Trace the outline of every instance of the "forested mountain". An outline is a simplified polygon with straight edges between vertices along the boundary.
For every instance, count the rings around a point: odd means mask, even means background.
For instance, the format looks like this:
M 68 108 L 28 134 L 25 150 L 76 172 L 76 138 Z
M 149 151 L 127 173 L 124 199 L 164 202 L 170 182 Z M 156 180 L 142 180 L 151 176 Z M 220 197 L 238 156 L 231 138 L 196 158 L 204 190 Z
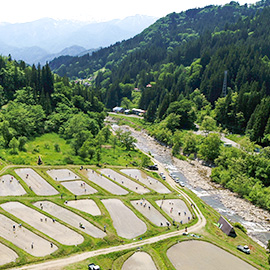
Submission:
M 234 1 L 229 4 L 224 6 L 208 6 L 204 8 L 189 10 L 178 14 L 174 13 L 170 14 L 165 17 L 160 19 L 141 33 L 133 38 L 123 42 L 119 42 L 107 48 L 100 50 L 91 56 L 80 58 L 71 58 L 67 63 L 63 63 L 61 58 L 53 60 L 50 64 L 51 68 L 59 74 L 64 75 L 79 77 L 78 71 L 85 71 L 84 77 L 99 69 L 109 65 L 109 67 L 113 64 L 118 64 L 128 55 L 138 58 L 136 52 L 148 55 L 147 63 L 151 65 L 165 60 L 167 53 L 171 51 L 176 47 L 193 39 L 198 38 L 200 34 L 207 30 L 213 32 L 214 30 L 223 29 L 226 24 L 234 23 L 244 16 L 252 16 L 263 6 L 268 5 L 268 3 L 261 3 L 255 6 L 249 7 L 247 5 L 241 6 Z M 155 58 L 158 53 L 159 57 Z M 138 61 L 142 60 L 139 57 Z
M 138 107 L 149 110 L 145 118 L 151 121 L 161 121 L 171 113 L 175 113 L 181 116 L 183 123 L 179 123 L 178 128 L 190 127 L 195 119 L 183 120 L 194 106 L 195 101 L 191 99 L 191 95 L 195 89 L 199 90 L 215 110 L 215 119 L 222 125 L 232 131 L 241 133 L 245 132 L 249 133 L 252 139 L 262 143 L 268 144 L 270 116 L 268 97 L 270 93 L 270 60 L 269 36 L 270 1 L 266 0 L 250 6 L 246 5 L 242 6 L 235 2 L 222 6 L 208 6 L 204 8 L 189 10 L 178 14 L 173 13 L 159 20 L 134 38 L 98 51 L 91 56 L 87 55 L 73 58 L 59 58 L 49 64 L 58 73 L 72 78 L 92 76 L 94 72 L 99 71 L 95 80 L 94 87 L 102 93 L 102 100 L 109 109 L 120 104 L 124 98 L 131 99 L 131 93 L 134 88 L 141 90 L 141 96 Z M 220 99 L 224 76 L 224 71 L 228 71 L 228 96 Z
M 161 19 L 138 35 L 133 38 L 81 57 L 62 57 L 44 66 L 27 66 L 24 62 L 13 61 L 11 57 L 0 57 L 0 150 L 7 151 L 14 156 L 25 150 L 24 146 L 26 142 L 45 133 L 56 133 L 66 140 L 72 149 L 65 158 L 65 163 L 74 163 L 73 157 L 81 157 L 77 164 L 89 164 L 95 160 L 98 164 L 101 159 L 101 150 L 105 143 L 110 142 L 114 152 L 116 146 L 128 142 L 125 147 L 128 152 L 134 142 L 128 133 L 110 136 L 110 128 L 104 125 L 106 110 L 118 105 L 128 108 L 137 107 L 147 110 L 144 123 L 155 138 L 171 146 L 173 155 L 184 158 L 179 155 L 180 151 L 191 160 L 198 156 L 203 160 L 217 166 L 212 172 L 212 179 L 257 204 L 269 210 L 270 199 L 270 147 L 265 147 L 260 154 L 254 154 L 255 145 L 250 139 L 264 146 L 270 146 L 270 6 L 270 0 L 265 0 L 249 6 L 232 2 L 224 6 L 210 6 L 186 11 L 179 14 L 173 13 Z M 239 148 L 227 148 L 222 145 L 218 134 L 209 134 L 204 138 L 182 129 L 193 129 L 195 122 L 206 132 L 220 128 L 248 135 Z M 226 94 L 222 97 L 222 89 L 225 70 L 228 75 Z M 53 74 L 51 67 L 61 75 Z M 72 79 L 77 79 L 70 82 L 68 76 Z M 85 80 L 78 80 L 79 76 Z

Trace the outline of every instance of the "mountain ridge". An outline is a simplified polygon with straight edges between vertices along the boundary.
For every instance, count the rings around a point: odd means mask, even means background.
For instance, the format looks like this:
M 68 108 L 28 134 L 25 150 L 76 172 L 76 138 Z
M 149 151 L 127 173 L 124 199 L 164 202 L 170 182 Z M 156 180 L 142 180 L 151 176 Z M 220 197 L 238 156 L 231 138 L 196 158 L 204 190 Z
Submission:
M 157 18 L 141 15 L 136 15 L 121 19 L 113 20 L 106 22 L 87 22 L 63 20 L 56 20 L 49 18 L 44 18 L 31 22 L 11 24 L 12 23 L 4 23 L 0 24 L 0 53 L 4 55 L 12 54 L 16 60 L 23 60 L 30 64 L 37 63 L 44 59 L 42 64 L 53 59 L 49 56 L 53 54 L 57 55 L 66 48 L 77 46 L 83 47 L 87 50 L 91 50 L 109 45 L 121 40 L 132 37 L 154 22 Z M 32 49 L 34 49 L 36 57 L 30 57 L 27 52 Z M 45 58 L 47 54 L 49 58 Z
M 265 0 L 250 6 L 232 2 L 223 6 L 214 5 L 185 11 L 178 14 L 172 13 L 160 19 L 135 37 L 81 57 L 60 58 L 50 62 L 50 67 L 61 76 L 67 76 L 72 79 L 96 77 L 91 86 L 97 91 L 100 91 L 103 103 L 110 109 L 123 103 L 130 104 L 132 99 L 132 89 L 139 89 L 141 93 L 137 107 L 148 111 L 144 117 L 151 122 L 164 120 L 171 114 L 180 115 L 180 122 L 174 124 L 179 128 L 191 128 L 194 120 L 193 104 L 189 97 L 199 92 L 211 107 L 215 107 L 216 119 L 219 124 L 231 131 L 239 133 L 249 132 L 251 140 L 267 144 L 270 139 L 270 110 L 266 107 L 270 97 L 270 55 L 269 36 L 270 0 Z M 227 69 L 228 74 L 226 99 L 221 98 L 222 85 L 224 80 L 224 73 Z
M 152 24 L 134 37 L 119 43 L 119 42 L 95 52 L 89 59 L 82 58 L 82 65 L 80 64 L 80 58 L 74 58 L 74 63 L 79 62 L 75 69 L 72 65 L 64 71 L 69 73 L 64 75 L 58 68 L 63 64 L 56 59 L 50 63 L 51 68 L 61 76 L 66 75 L 73 78 L 78 76 L 78 72 L 88 69 L 90 73 L 95 71 L 104 66 L 109 62 L 115 64 L 121 62 L 122 57 L 138 51 L 148 50 L 145 54 L 145 58 L 148 59 L 151 52 L 158 48 L 160 49 L 160 53 L 152 57 L 152 63 L 157 62 L 166 56 L 168 49 L 172 50 L 181 44 L 197 38 L 206 30 L 211 32 L 215 29 L 223 29 L 227 23 L 235 23 L 243 16 L 247 16 L 254 15 L 257 10 L 266 4 L 265 1 L 257 2 L 261 4 L 251 5 L 252 6 L 244 5 L 240 6 L 237 2 L 231 1 L 230 3 L 223 6 L 217 5 L 210 5 L 203 8 L 196 8 L 178 13 L 173 12 L 164 17 L 160 18 L 153 24 Z M 152 46 L 153 50 L 150 49 Z

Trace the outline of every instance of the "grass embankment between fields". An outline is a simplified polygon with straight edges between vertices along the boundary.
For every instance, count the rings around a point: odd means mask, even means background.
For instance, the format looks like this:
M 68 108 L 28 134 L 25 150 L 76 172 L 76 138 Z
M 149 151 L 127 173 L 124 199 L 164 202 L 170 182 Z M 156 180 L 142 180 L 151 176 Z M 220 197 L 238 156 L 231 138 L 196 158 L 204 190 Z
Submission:
M 130 191 L 127 195 L 122 196 L 112 195 L 102 188 L 88 179 L 84 170 L 80 170 L 80 166 L 76 165 L 66 165 L 65 154 L 69 155 L 71 148 L 65 141 L 60 141 L 58 135 L 47 135 L 52 136 L 49 140 L 51 144 L 47 142 L 41 143 L 43 139 L 39 138 L 33 142 L 34 146 L 38 151 L 33 150 L 23 164 L 30 164 L 28 165 L 11 165 L 10 163 L 14 157 L 6 153 L 5 159 L 2 163 L 1 175 L 6 174 L 10 174 L 19 179 L 14 170 L 23 166 L 32 168 L 60 193 L 53 196 L 37 196 L 21 178 L 21 184 L 28 194 L 21 196 L 0 197 L 0 204 L 9 201 L 17 201 L 33 208 L 33 203 L 39 201 L 48 200 L 62 207 L 64 207 L 83 217 L 96 226 L 101 229 L 106 225 L 107 231 L 107 236 L 103 239 L 96 239 L 65 223 L 59 220 L 64 225 L 83 235 L 85 241 L 81 244 L 77 246 L 65 246 L 45 235 L 41 233 L 36 229 L 0 209 L 0 213 L 6 215 L 35 233 L 52 242 L 58 246 L 58 250 L 51 255 L 41 258 L 35 258 L 4 239 L 0 237 L 0 242 L 12 248 L 20 256 L 16 263 L 11 263 L 0 268 L 4 269 L 21 265 L 30 264 L 67 257 L 74 254 L 81 254 L 93 250 L 134 243 L 134 241 L 139 244 L 142 240 L 149 239 L 158 235 L 164 235 L 168 233 L 167 228 L 163 228 L 156 226 L 150 222 L 138 211 L 131 205 L 130 201 L 135 200 L 140 200 L 143 196 L 159 211 L 159 207 L 154 203 L 165 195 L 152 191 L 142 196 Z M 268 255 L 264 249 L 256 243 L 240 230 L 236 228 L 237 238 L 232 238 L 227 236 L 218 228 L 214 224 L 218 222 L 219 214 L 190 191 L 186 189 L 184 190 L 197 205 L 207 220 L 206 226 L 199 232 L 195 233 L 201 237 L 195 240 L 210 242 L 246 261 L 258 269 L 268 269 L 267 259 Z M 102 215 L 94 217 L 91 215 L 69 207 L 64 204 L 65 200 L 74 200 L 75 196 L 60 183 L 49 177 L 46 171 L 55 168 L 68 168 L 78 175 L 86 183 L 90 185 L 99 192 L 91 195 L 82 195 L 77 197 L 77 199 L 93 199 L 101 210 Z M 132 210 L 147 226 L 147 232 L 134 240 L 123 239 L 117 235 L 111 219 L 107 210 L 101 201 L 102 199 L 120 198 L 124 204 Z M 141 250 L 145 251 L 151 255 L 158 269 L 174 269 L 166 254 L 168 248 L 179 242 L 194 239 L 194 237 L 181 235 L 172 237 L 152 244 L 139 245 Z M 139 151 L 132 151 L 128 152 L 118 148 L 114 149 L 109 147 L 103 149 L 103 162 L 100 162 L 102 168 L 111 168 L 120 173 L 120 169 L 128 166 L 137 167 L 132 165 L 130 161 L 139 164 L 142 153 Z M 64 269 L 85 269 L 88 263 L 93 262 L 98 264 L 104 269 L 121 269 L 124 261 L 134 253 L 138 247 L 98 256 L 64 267 Z M 251 247 L 251 254 L 249 255 L 242 253 L 236 249 L 238 244 L 244 245 L 246 244 Z M 173 192 L 170 194 L 166 194 L 166 199 L 175 199 L 179 198 L 179 193 L 169 187 L 168 183 L 162 182 Z M 86 165 L 78 159 L 74 164 L 81 164 L 88 168 L 97 171 L 101 168 L 93 165 Z M 36 166 L 37 156 L 41 154 L 45 166 Z M 59 160 L 57 157 L 53 142 L 55 140 L 60 146 Z M 149 176 L 162 180 L 156 172 L 147 172 Z M 139 122 L 144 121 L 140 119 L 132 119 L 132 122 L 138 121 L 138 125 L 133 127 L 140 130 Z M 188 224 L 188 228 L 193 225 L 198 221 L 197 217 Z M 172 224 L 172 220 L 166 213 L 161 213 L 169 220 Z M 171 226 L 170 232 L 177 231 L 176 226 Z M 183 225 L 178 229 L 182 230 L 186 227 Z M 139 184 L 137 180 L 131 179 Z M 49 218 L 54 216 L 48 214 Z M 32 149 L 29 144 L 28 149 Z M 182 195 L 180 199 L 184 199 Z M 47 155 L 45 150 L 48 150 Z
M 142 196 L 134 192 L 130 192 L 124 196 L 119 196 L 110 194 L 99 186 L 90 181 L 85 174 L 85 169 L 80 171 L 80 166 L 64 166 L 58 167 L 44 166 L 26 166 L 31 168 L 40 175 L 52 186 L 58 191 L 58 195 L 48 196 L 37 196 L 30 187 L 13 171 L 18 168 L 23 168 L 20 166 L 11 166 L 11 165 L 2 170 L 2 175 L 7 174 L 13 175 L 20 183 L 28 194 L 20 196 L 8 196 L 0 198 L 0 204 L 8 202 L 19 202 L 42 213 L 41 209 L 33 206 L 33 203 L 48 200 L 77 214 L 83 217 L 97 227 L 101 229 L 106 225 L 107 236 L 102 239 L 96 239 L 82 232 L 79 228 L 75 228 L 68 224 L 60 220 L 57 221 L 83 235 L 85 240 L 82 244 L 75 246 L 65 246 L 48 236 L 43 234 L 37 229 L 24 222 L 0 208 L 0 213 L 5 215 L 24 227 L 51 242 L 58 247 L 58 250 L 51 255 L 41 258 L 34 257 L 25 252 L 3 238 L 0 238 L 0 242 L 4 243 L 18 253 L 19 258 L 16 262 L 0 267 L 0 269 L 4 269 L 28 263 L 40 262 L 49 259 L 53 259 L 62 257 L 95 249 L 99 249 L 134 242 L 134 240 L 123 239 L 117 235 L 111 219 L 107 210 L 101 202 L 102 199 L 120 198 L 124 203 L 128 207 L 147 225 L 147 232 L 143 234 L 140 238 L 144 239 L 159 235 L 166 234 L 168 230 L 164 227 L 159 227 L 154 225 L 145 218 L 140 212 L 133 208 L 130 202 L 132 200 L 140 200 Z M 91 199 L 95 201 L 102 213 L 100 216 L 94 216 L 69 207 L 63 202 L 67 201 L 74 200 L 75 196 L 60 183 L 49 177 L 46 171 L 55 168 L 67 168 L 74 172 L 86 183 L 98 190 L 97 194 L 77 196 L 77 199 Z M 152 191 L 143 195 L 152 205 L 158 209 L 154 201 L 164 196 L 164 194 L 160 195 L 156 192 Z M 173 199 L 178 198 L 176 191 L 166 195 L 166 199 Z M 98 172 L 99 167 L 91 166 L 87 166 L 89 170 L 94 170 Z M 148 176 L 156 176 L 158 174 L 150 172 Z M 50 214 L 45 214 L 50 218 L 56 218 Z M 120 173 L 118 166 L 115 170 Z M 170 221 L 172 224 L 172 220 L 164 214 Z M 169 188 L 168 184 L 164 183 L 163 184 Z M 184 225 L 179 227 L 183 229 Z M 176 228 L 171 229 L 176 231 Z M 189 224 L 192 225 L 194 221 Z M 133 178 L 132 180 L 136 182 Z
M 234 238 L 226 235 L 215 225 L 220 216 L 220 214 L 205 203 L 193 193 L 186 189 L 184 189 L 185 193 L 194 201 L 206 218 L 207 222 L 205 227 L 200 232 L 195 234 L 201 238 L 191 236 L 192 232 L 190 230 L 188 235 L 175 236 L 152 244 L 141 245 L 139 249 L 135 248 L 123 251 L 116 252 L 87 259 L 87 260 L 71 265 L 64 267 L 65 270 L 85 269 L 87 264 L 93 262 L 105 269 L 109 269 L 120 270 L 126 260 L 133 254 L 139 250 L 146 252 L 151 256 L 158 270 L 175 269 L 166 254 L 168 249 L 179 242 L 194 240 L 201 241 L 205 241 L 215 245 L 236 256 L 258 269 L 267 269 L 269 268 L 267 260 L 268 255 L 265 249 L 248 237 L 244 232 L 235 227 L 236 235 L 238 235 Z M 251 254 L 249 255 L 243 253 L 236 248 L 239 244 L 243 245 L 244 244 L 248 245 L 251 249 Z M 196 258 L 196 254 L 192 254 L 193 258 Z

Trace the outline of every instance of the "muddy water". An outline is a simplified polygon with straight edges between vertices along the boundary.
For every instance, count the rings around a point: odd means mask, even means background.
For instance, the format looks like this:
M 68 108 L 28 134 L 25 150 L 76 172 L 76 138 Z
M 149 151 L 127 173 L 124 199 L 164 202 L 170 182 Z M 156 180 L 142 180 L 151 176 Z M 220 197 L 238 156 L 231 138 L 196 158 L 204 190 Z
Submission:
M 179 178 L 185 185 L 185 186 L 191 190 L 199 197 L 216 210 L 221 214 L 225 216 L 233 222 L 239 222 L 244 225 L 247 230 L 249 235 L 256 241 L 263 246 L 266 246 L 268 241 L 270 238 L 269 224 L 258 222 L 248 221 L 231 209 L 225 206 L 221 201 L 220 194 L 212 190 L 210 191 L 206 189 L 199 187 L 193 187 L 186 177 L 183 174 L 174 164 L 170 149 L 163 145 L 158 145 L 154 142 L 152 138 L 148 136 L 145 132 L 138 132 L 133 130 L 128 127 L 122 127 L 121 125 L 121 129 L 128 130 L 132 132 L 132 136 L 137 139 L 136 147 L 141 150 L 147 153 L 151 153 L 152 156 L 161 163 L 167 168 L 170 174 Z M 120 127 L 114 124 L 112 126 L 114 130 Z

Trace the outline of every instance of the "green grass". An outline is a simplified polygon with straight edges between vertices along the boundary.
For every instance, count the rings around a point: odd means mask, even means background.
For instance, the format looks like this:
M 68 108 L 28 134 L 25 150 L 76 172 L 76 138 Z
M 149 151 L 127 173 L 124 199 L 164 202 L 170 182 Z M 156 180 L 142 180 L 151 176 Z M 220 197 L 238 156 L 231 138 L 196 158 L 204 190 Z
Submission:
M 0 204 L 11 201 L 17 201 L 22 203 L 39 211 L 42 210 L 34 208 L 32 204 L 35 202 L 43 200 L 47 200 L 66 208 L 83 217 L 102 230 L 105 223 L 107 227 L 107 236 L 103 239 L 96 239 L 82 232 L 77 228 L 73 228 L 69 225 L 59 220 L 59 222 L 83 235 L 85 239 L 83 243 L 77 246 L 65 246 L 56 242 L 48 236 L 44 235 L 34 228 L 9 214 L 0 208 L 0 213 L 12 218 L 15 222 L 22 223 L 24 227 L 29 229 L 32 231 L 57 245 L 59 249 L 51 255 L 41 258 L 36 258 L 22 251 L 11 243 L 0 237 L 0 241 L 8 246 L 12 247 L 13 250 L 18 253 L 20 257 L 16 262 L 4 266 L 0 266 L 0 269 L 6 269 L 10 267 L 18 266 L 27 263 L 33 263 L 42 261 L 48 259 L 58 258 L 76 253 L 118 245 L 125 243 L 131 243 L 135 241 L 132 239 L 124 239 L 118 236 L 108 212 L 101 202 L 102 199 L 115 198 L 119 198 L 125 203 L 127 207 L 131 208 L 137 216 L 141 218 L 145 222 L 148 229 L 147 232 L 137 238 L 142 237 L 143 240 L 153 236 L 166 233 L 167 231 L 166 227 L 161 228 L 154 225 L 139 212 L 132 207 L 129 200 L 138 200 L 142 198 L 142 195 L 131 192 L 124 196 L 113 195 L 104 190 L 90 181 L 83 172 L 86 170 L 81 171 L 79 166 L 69 165 L 71 166 L 45 166 L 33 166 L 32 168 L 38 173 L 56 189 L 59 191 L 59 195 L 49 196 L 37 196 L 34 192 L 30 190 L 24 181 L 17 176 L 14 170 L 22 165 L 18 166 L 17 165 L 6 167 L 1 174 L 10 174 L 15 176 L 15 178 L 19 180 L 27 192 L 27 194 L 22 196 L 14 196 L 0 197 Z M 78 199 L 83 199 L 90 198 L 94 200 L 100 208 L 102 215 L 98 216 L 92 216 L 75 209 L 71 208 L 64 204 L 64 200 L 74 200 L 74 195 L 63 187 L 60 183 L 50 178 L 46 172 L 50 168 L 68 168 L 80 176 L 84 181 L 98 190 L 98 193 L 90 196 L 88 195 L 78 196 Z M 143 196 L 145 197 L 154 204 L 154 200 L 160 199 L 160 195 L 153 191 Z M 177 193 L 173 192 L 168 196 L 171 198 L 178 198 Z M 100 167 L 86 166 L 90 169 L 98 170 Z M 149 175 L 154 176 L 158 176 L 150 171 Z M 52 218 L 54 217 L 49 214 L 45 214 Z M 125 168 L 117 166 L 116 169 Z M 171 231 L 177 229 L 171 227 Z M 61 200 L 61 194 L 63 194 L 63 198 Z M 169 222 L 173 222 L 170 218 Z
M 142 158 L 144 154 L 138 150 L 135 149 L 131 151 L 128 151 L 122 148 L 123 147 L 116 146 L 115 149 L 111 147 L 103 147 L 101 150 L 101 159 L 100 164 L 104 165 L 121 166 L 125 165 L 130 166 L 140 166 L 142 162 Z M 95 161 L 94 164 L 97 164 L 97 161 Z
M 79 156 L 75 156 L 71 147 L 66 140 L 62 138 L 57 134 L 53 133 L 49 133 L 36 138 L 26 144 L 26 151 L 19 151 L 18 154 L 11 154 L 9 149 L 0 149 L 0 169 L 8 164 L 23 165 L 30 165 L 32 166 L 37 165 L 38 157 L 40 156 L 43 163 L 42 165 L 53 166 L 59 165 L 76 164 L 78 165 L 83 164 L 99 164 L 95 156 L 91 159 L 83 159 Z M 110 145 L 103 145 L 100 151 L 101 160 L 99 162 L 100 165 L 116 165 L 120 166 L 124 164 L 129 166 L 131 165 L 140 166 L 142 158 L 144 154 L 136 149 L 134 150 L 128 151 L 117 145 L 114 148 Z M 58 145 L 59 149 L 57 152 L 54 145 Z
M 22 179 L 20 179 L 21 183 L 27 192 L 27 194 L 22 196 L 16 196 L 0 197 L 0 204 L 10 201 L 18 201 L 32 208 L 32 203 L 42 200 L 48 200 L 70 210 L 86 219 L 102 230 L 105 223 L 107 227 L 107 236 L 103 239 L 96 239 L 61 221 L 66 226 L 84 235 L 85 240 L 81 245 L 75 246 L 65 246 L 58 243 L 49 237 L 41 233 L 27 224 L 22 225 L 57 245 L 59 249 L 51 255 L 41 258 L 36 258 L 26 253 L 4 239 L 0 237 L 0 242 L 9 246 L 20 256 L 17 262 L 0 267 L 0 269 L 6 269 L 10 267 L 43 261 L 47 259 L 61 258 L 76 253 L 134 242 L 134 239 L 124 239 L 118 236 L 108 212 L 105 207 L 101 202 L 102 199 L 115 198 L 121 199 L 134 213 L 146 223 L 147 228 L 147 232 L 137 238 L 147 239 L 153 236 L 167 233 L 166 227 L 158 227 L 153 224 L 131 205 L 130 200 L 140 200 L 143 196 L 132 192 L 124 196 L 113 195 L 104 190 L 90 181 L 87 177 L 84 170 L 80 170 L 80 166 L 72 165 L 66 166 L 33 166 L 32 168 L 55 188 L 59 191 L 59 194 L 54 196 L 38 196 L 29 189 Z M 207 219 L 207 223 L 205 227 L 201 232 L 202 240 L 208 241 L 245 260 L 259 269 L 267 269 L 267 254 L 265 250 L 251 239 L 240 229 L 236 228 L 237 238 L 232 238 L 227 236 L 218 228 L 213 224 L 217 222 L 220 215 L 190 191 L 185 189 L 186 193 L 193 199 Z M 78 199 L 82 199 L 91 198 L 96 202 L 103 215 L 95 217 L 75 209 L 71 208 L 64 204 L 64 200 L 74 200 L 74 195 L 66 189 L 58 182 L 49 177 L 46 171 L 50 168 L 68 168 L 80 176 L 83 181 L 97 189 L 98 193 L 91 195 L 78 196 Z M 66 267 L 67 270 L 76 269 L 86 269 L 86 265 L 91 262 L 97 263 L 104 269 L 121 269 L 123 263 L 136 249 L 103 255 Z M 172 238 L 150 245 L 143 246 L 143 250 L 149 253 L 153 258 L 159 270 L 174 269 L 166 256 L 167 249 L 178 241 L 185 241 L 191 237 L 183 236 Z M 102 164 L 102 166 L 114 169 L 120 173 L 120 169 L 125 167 L 128 162 L 135 162 L 136 158 L 140 157 L 140 153 L 135 151 L 130 153 L 119 148 L 114 149 L 105 147 L 102 151 L 102 157 L 107 157 L 106 161 L 117 165 L 116 167 Z M 54 149 L 44 145 L 53 139 L 58 142 L 62 151 L 67 151 L 69 146 L 57 136 L 52 134 L 42 136 L 27 146 L 37 146 L 44 151 L 48 149 L 47 155 L 54 153 Z M 159 209 L 155 203 L 156 200 L 160 199 L 164 196 L 153 191 L 143 195 L 158 211 Z M 240 252 L 235 248 L 239 244 L 248 244 L 251 248 L 252 252 L 249 256 Z M 3 168 L 2 173 L 14 175 L 18 180 L 19 178 L 14 171 L 18 166 L 14 165 Z M 178 193 L 172 189 L 172 193 L 166 195 L 166 199 L 170 199 L 179 198 Z M 0 208 L 0 213 L 2 213 L 18 222 L 20 221 Z M 158 173 L 145 171 L 150 176 L 159 179 Z M 98 171 L 99 167 L 88 165 L 84 167 Z M 197 217 L 188 224 L 188 228 L 197 221 Z M 172 223 L 170 217 L 163 212 L 162 214 Z M 176 230 L 176 227 L 172 226 L 170 231 Z M 183 229 L 186 225 L 182 225 L 179 229 Z M 169 187 L 166 181 L 162 183 Z M 64 194 L 62 200 L 60 194 Z
M 3 174 L 10 174 L 19 179 L 14 171 L 16 165 L 12 166 L 11 163 L 20 165 L 24 164 L 34 169 L 54 187 L 59 191 L 59 194 L 54 196 L 38 196 L 20 179 L 23 186 L 28 194 L 21 196 L 16 196 L 0 197 L 0 204 L 9 201 L 18 201 L 32 207 L 32 203 L 41 200 L 48 200 L 68 209 L 83 217 L 101 229 L 102 229 L 105 223 L 107 227 L 107 236 L 103 239 L 96 239 L 85 234 L 75 228 L 75 230 L 83 235 L 85 240 L 81 245 L 75 246 L 65 246 L 55 242 L 54 240 L 38 231 L 27 224 L 22 225 L 48 240 L 54 242 L 59 248 L 56 252 L 43 258 L 38 258 L 31 256 L 11 243 L 0 237 L 0 242 L 12 248 L 20 256 L 16 263 L 11 263 L 4 266 L 0 266 L 0 269 L 5 269 L 24 264 L 39 262 L 49 259 L 59 258 L 76 253 L 134 242 L 133 239 L 124 239 L 118 236 L 108 212 L 105 207 L 101 202 L 102 199 L 115 198 L 121 199 L 127 207 L 131 208 L 133 212 L 147 224 L 147 232 L 141 236 L 144 240 L 155 235 L 166 234 L 166 228 L 157 227 L 148 220 L 130 204 L 130 200 L 139 200 L 143 196 L 132 192 L 124 196 L 112 195 L 98 186 L 92 183 L 80 169 L 80 166 L 72 165 L 65 165 L 71 161 L 75 164 L 82 164 L 97 171 L 101 167 L 111 167 L 118 171 L 126 166 L 131 167 L 140 166 L 143 155 L 139 150 L 127 151 L 119 146 L 113 147 L 109 145 L 101 147 L 101 159 L 99 168 L 92 165 L 97 163 L 95 157 L 91 160 L 83 160 L 79 157 L 73 156 L 71 146 L 62 138 L 58 134 L 46 134 L 31 141 L 26 144 L 27 152 L 21 152 L 17 155 L 10 154 L 10 150 L 4 149 L 0 149 L 0 168 Z M 237 238 L 231 238 L 222 233 L 215 225 L 220 215 L 190 191 L 186 190 L 186 192 L 195 202 L 201 210 L 207 219 L 207 223 L 201 234 L 203 240 L 210 242 L 247 261 L 259 269 L 268 269 L 267 257 L 268 255 L 264 249 L 252 240 L 242 231 L 236 228 Z M 90 195 L 77 196 L 81 199 L 91 198 L 96 202 L 103 215 L 94 217 L 90 215 L 69 207 L 62 203 L 66 200 L 74 200 L 74 195 L 66 189 L 58 182 L 50 178 L 46 172 L 48 168 L 68 168 L 76 173 L 88 184 L 98 190 L 98 194 Z M 66 267 L 67 270 L 78 269 L 85 269 L 88 263 L 93 262 L 100 265 L 102 269 L 121 269 L 123 262 L 137 250 L 133 249 L 99 256 Z M 189 240 L 191 237 L 183 236 L 171 238 L 151 245 L 145 245 L 142 249 L 150 254 L 159 270 L 174 269 L 166 255 L 167 249 L 179 241 Z M 120 124 L 127 124 L 136 129 L 145 128 L 150 132 L 154 125 L 147 124 L 143 119 L 112 115 L 120 120 Z M 153 206 L 159 210 L 154 201 L 164 197 L 153 191 L 143 195 Z M 245 255 L 236 249 L 237 244 L 248 244 L 252 249 L 251 255 Z M 178 193 L 172 190 L 172 194 L 166 195 L 166 198 L 179 198 Z M 159 175 L 155 172 L 146 172 L 151 176 L 160 180 Z M 38 156 L 42 156 L 43 166 L 37 166 L 37 162 Z M 19 222 L 19 220 L 13 217 L 0 208 L 0 213 L 10 217 Z M 188 227 L 197 222 L 197 218 L 188 224 Z M 170 217 L 163 212 L 162 214 L 172 223 Z M 60 151 L 56 151 L 55 144 L 59 145 Z M 60 221 L 63 224 L 73 229 L 71 226 Z M 176 230 L 172 225 L 171 231 Z M 63 199 L 60 198 L 60 194 L 63 194 Z M 183 229 L 184 225 L 179 228 Z M 167 183 L 163 182 L 167 187 Z
M 150 123 L 145 121 L 143 118 L 131 117 L 121 114 L 115 115 L 117 114 L 109 114 L 110 116 L 116 120 L 118 120 L 118 124 L 121 125 L 127 125 L 137 130 L 145 129 L 149 131 L 152 129 L 153 124 Z
M 194 201 L 207 219 L 207 224 L 198 235 L 201 235 L 200 241 L 201 240 L 209 242 L 246 261 L 258 269 L 269 269 L 269 266 L 267 262 L 267 254 L 264 248 L 263 248 L 247 236 L 242 230 L 235 228 L 237 236 L 236 238 L 229 237 L 221 231 L 215 224 L 220 216 L 220 214 L 203 202 L 203 201 L 190 191 L 186 190 L 186 192 Z M 141 246 L 141 250 L 150 254 L 156 265 L 157 269 L 162 270 L 170 270 L 174 268 L 166 255 L 168 249 L 175 244 L 184 241 L 194 239 L 190 236 L 178 236 L 148 245 Z M 64 270 L 86 269 L 87 264 L 93 262 L 101 266 L 101 269 L 109 269 L 120 270 L 123 264 L 137 249 L 134 248 L 124 251 L 112 253 L 91 258 L 81 262 L 65 267 Z M 241 252 L 236 249 L 237 244 L 248 244 L 251 248 L 251 254 L 247 255 Z
M 245 137 L 247 136 L 236 134 L 228 134 L 227 136 L 226 134 L 226 138 L 227 138 L 237 143 L 239 143 L 239 141 L 240 141 Z
M 67 164 L 67 157 L 71 156 L 75 163 L 79 164 L 83 163 L 80 158 L 72 155 L 72 150 L 70 145 L 62 138 L 58 134 L 52 133 L 48 133 L 50 134 L 45 134 L 30 141 L 25 145 L 26 151 L 21 151 L 17 154 L 11 154 L 9 149 L 0 149 L 0 157 L 8 163 L 24 165 L 37 165 L 37 161 L 39 156 L 41 156 L 42 161 L 44 165 L 62 165 Z M 58 144 L 60 148 L 59 152 L 55 150 L 55 144 Z

